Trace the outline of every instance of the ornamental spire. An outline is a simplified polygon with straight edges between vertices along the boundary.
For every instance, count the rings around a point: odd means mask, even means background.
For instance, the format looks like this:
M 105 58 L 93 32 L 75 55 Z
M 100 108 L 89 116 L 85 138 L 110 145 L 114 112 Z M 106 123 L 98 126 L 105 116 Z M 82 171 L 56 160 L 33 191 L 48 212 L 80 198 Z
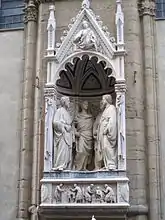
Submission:
M 50 13 L 49 16 L 47 27 L 48 35 L 48 53 L 49 55 L 53 55 L 54 54 L 55 46 L 55 36 L 56 26 L 55 11 L 55 6 L 53 5 L 52 4 L 49 8 Z
M 116 12 L 116 20 L 117 36 L 117 44 L 119 45 L 124 44 L 124 15 L 123 13 L 121 3 L 122 5 L 121 1 L 122 2 L 121 0 L 116 0 L 117 9 Z
M 89 9 L 90 7 L 90 0 L 83 0 L 82 4 L 82 8 L 86 8 Z

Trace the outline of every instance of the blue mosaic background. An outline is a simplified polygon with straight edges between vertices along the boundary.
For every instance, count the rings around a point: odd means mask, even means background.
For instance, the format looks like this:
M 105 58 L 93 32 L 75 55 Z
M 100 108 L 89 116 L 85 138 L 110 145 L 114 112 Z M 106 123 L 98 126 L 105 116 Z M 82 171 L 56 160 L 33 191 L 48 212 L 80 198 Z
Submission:
M 0 29 L 9 28 L 19 28 L 24 26 L 23 22 L 24 16 L 24 11 L 23 13 L 24 5 L 24 0 L 0 0 Z

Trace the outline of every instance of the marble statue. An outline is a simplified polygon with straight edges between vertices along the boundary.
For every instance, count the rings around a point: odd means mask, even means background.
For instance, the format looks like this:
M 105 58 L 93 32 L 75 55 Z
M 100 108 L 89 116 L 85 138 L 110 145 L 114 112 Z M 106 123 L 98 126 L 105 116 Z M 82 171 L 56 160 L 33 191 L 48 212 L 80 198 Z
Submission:
M 70 102 L 68 97 L 62 97 L 60 101 L 61 105 L 62 106 L 56 110 L 53 121 L 54 135 L 54 170 L 63 170 L 70 169 L 72 156 L 72 122 L 71 117 L 68 110 Z
M 93 137 L 93 119 L 92 115 L 88 113 L 88 103 L 87 101 L 83 101 L 81 105 L 81 112 L 79 112 L 76 119 L 75 118 L 76 134 L 76 153 L 74 165 L 75 165 L 75 170 L 87 170 L 88 165 L 91 164 L 92 157 Z
M 102 163 L 103 159 L 102 155 L 102 151 L 100 147 L 100 144 L 98 144 L 98 130 L 100 122 L 100 120 L 102 113 L 103 109 L 102 100 L 100 103 L 100 111 L 96 118 L 94 123 L 93 126 L 93 131 L 94 145 L 95 155 L 94 160 L 95 170 L 100 170 L 102 167 Z
M 95 193 L 96 201 L 100 203 L 104 202 L 103 201 L 103 192 L 99 186 L 97 186 L 96 189 Z
M 104 201 L 107 203 L 115 203 L 115 196 L 114 192 L 112 188 L 106 184 L 105 185 L 105 192 L 104 190 L 105 196 Z
M 54 193 L 55 199 L 57 203 L 61 203 L 62 201 L 62 192 L 64 192 L 64 189 L 62 188 L 63 186 L 63 184 L 61 184 L 57 186 Z
M 74 188 L 70 189 L 71 191 L 75 193 L 75 203 L 83 203 L 83 193 L 81 188 L 76 184 L 74 184 Z
M 102 152 L 102 153 L 104 168 L 108 170 L 112 170 L 116 169 L 116 152 L 117 134 L 117 130 L 116 113 L 116 109 L 114 105 L 112 103 L 112 99 L 111 95 L 104 95 L 102 98 L 102 108 L 104 109 L 100 119 L 100 122 L 98 130 L 98 147 Z
M 86 189 L 84 195 L 86 204 L 87 203 L 92 203 L 92 196 L 94 193 L 94 184 L 90 184 Z
M 97 39 L 94 33 L 89 26 L 89 25 L 88 21 L 84 20 L 82 23 L 82 28 L 77 34 L 75 37 L 73 42 L 76 44 L 77 48 L 84 50 L 93 49 L 95 49 L 97 52 Z

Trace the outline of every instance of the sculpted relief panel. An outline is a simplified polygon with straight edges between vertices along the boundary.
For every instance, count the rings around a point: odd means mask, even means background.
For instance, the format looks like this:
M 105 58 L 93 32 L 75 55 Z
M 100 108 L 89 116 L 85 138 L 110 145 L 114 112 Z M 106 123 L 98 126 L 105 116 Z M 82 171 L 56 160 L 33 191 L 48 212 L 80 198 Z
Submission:
M 54 203 L 60 204 L 61 203 L 116 203 L 116 187 L 113 183 L 113 186 L 107 185 L 109 184 L 102 185 L 98 185 L 92 184 L 88 185 L 76 184 L 70 185 L 64 184 L 61 184 L 54 186 L 54 200 L 53 198 Z
M 116 147 L 117 143 L 117 128 L 116 111 L 116 107 L 112 103 L 112 99 L 111 95 L 104 95 L 100 103 L 100 110 L 95 120 L 93 116 L 90 112 L 89 106 L 89 102 L 85 100 L 80 103 L 80 110 L 72 117 L 69 108 L 70 102 L 68 97 L 61 97 L 60 102 L 60 106 L 57 110 L 54 115 L 53 121 L 54 141 L 54 163 L 53 170 L 75 170 L 79 171 L 96 170 L 115 170 L 117 167 L 117 151 Z

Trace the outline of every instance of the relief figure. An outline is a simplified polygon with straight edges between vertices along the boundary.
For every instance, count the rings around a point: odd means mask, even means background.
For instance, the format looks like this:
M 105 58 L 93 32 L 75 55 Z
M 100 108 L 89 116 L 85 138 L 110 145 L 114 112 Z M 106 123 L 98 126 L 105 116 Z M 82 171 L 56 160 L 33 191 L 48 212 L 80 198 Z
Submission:
M 86 204 L 87 203 L 92 203 L 92 196 L 94 193 L 94 184 L 90 184 L 86 189 L 84 195 Z
M 113 189 L 109 186 L 106 184 L 105 185 L 105 192 L 104 190 L 105 196 L 104 201 L 107 203 L 115 203 L 115 199 L 116 201 L 115 196 Z
M 82 28 L 77 34 L 75 37 L 73 42 L 74 42 L 79 49 L 87 50 L 89 49 L 93 49 L 97 50 L 97 39 L 94 33 L 89 26 L 89 25 L 88 21 L 85 21 L 85 19 L 82 23 Z
M 64 192 L 64 188 L 63 190 L 62 186 L 63 188 L 63 184 L 59 184 L 61 185 L 57 185 L 56 190 L 55 188 L 54 196 L 57 203 L 61 203 L 62 201 L 62 192 Z
M 75 193 L 75 203 L 83 203 L 83 193 L 81 188 L 76 184 L 74 184 L 74 188 L 70 189 L 71 191 Z

